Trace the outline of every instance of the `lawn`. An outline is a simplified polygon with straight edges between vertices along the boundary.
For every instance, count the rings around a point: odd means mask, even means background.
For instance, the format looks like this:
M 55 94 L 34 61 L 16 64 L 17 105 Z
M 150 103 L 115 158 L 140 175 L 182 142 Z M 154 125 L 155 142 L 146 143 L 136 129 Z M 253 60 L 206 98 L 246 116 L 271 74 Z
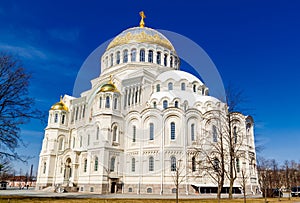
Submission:
M 112 199 L 90 199 L 88 198 L 84 199 L 56 198 L 43 198 L 39 197 L 39 198 L 32 197 L 10 196 L 0 196 L 0 203 L 62 203 L 66 202 L 71 203 L 174 203 L 176 199 L 116 199 L 110 198 Z M 217 199 L 183 199 L 178 202 L 185 203 L 218 203 Z M 300 198 L 293 198 L 289 201 L 288 198 L 281 198 L 281 199 L 280 203 L 291 203 L 300 202 Z M 230 200 L 228 199 L 223 199 L 222 198 L 221 203 L 243 203 L 243 199 L 234 199 Z M 264 199 L 260 198 L 258 199 L 247 199 L 247 203 L 264 203 Z M 268 203 L 278 202 L 278 198 L 268 198 Z

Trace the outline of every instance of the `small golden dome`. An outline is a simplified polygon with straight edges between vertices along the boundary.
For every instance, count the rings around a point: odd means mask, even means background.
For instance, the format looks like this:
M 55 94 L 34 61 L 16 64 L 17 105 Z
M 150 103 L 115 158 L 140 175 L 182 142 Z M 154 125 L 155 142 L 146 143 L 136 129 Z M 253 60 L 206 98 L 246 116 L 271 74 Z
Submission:
M 112 76 L 110 76 L 110 79 L 108 83 L 101 86 L 99 93 L 100 92 L 119 92 L 117 88 L 113 83 L 112 80 Z
M 68 108 L 62 100 L 62 97 L 61 97 L 59 102 L 58 102 L 53 105 L 52 105 L 50 110 L 61 110 L 68 111 Z

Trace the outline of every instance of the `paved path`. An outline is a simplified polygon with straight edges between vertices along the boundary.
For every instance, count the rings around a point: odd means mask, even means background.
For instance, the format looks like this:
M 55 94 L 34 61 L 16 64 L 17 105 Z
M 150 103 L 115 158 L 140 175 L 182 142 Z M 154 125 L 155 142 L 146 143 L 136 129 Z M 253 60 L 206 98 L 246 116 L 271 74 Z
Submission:
M 43 191 L 38 191 L 33 189 L 25 190 L 27 189 L 22 190 L 14 189 L 9 189 L 7 190 L 0 190 L 0 195 L 3 196 L 7 196 L 11 195 L 18 196 L 41 197 L 54 197 L 75 198 L 122 198 L 145 199 L 150 199 L 148 198 L 155 199 L 171 199 L 175 198 L 175 194 L 173 195 L 149 195 L 145 194 L 141 195 L 133 194 L 118 194 L 104 195 L 93 193 L 85 193 L 81 192 L 73 193 L 58 193 Z M 179 198 L 184 199 L 203 199 L 203 198 L 207 199 L 216 198 L 216 194 L 201 194 L 199 195 L 180 195 Z M 244 197 L 240 194 L 238 195 L 234 195 L 235 198 L 242 198 Z M 258 198 L 262 196 L 260 195 L 257 195 L 253 196 L 248 197 L 250 198 Z M 225 198 L 229 196 L 226 194 L 221 195 Z

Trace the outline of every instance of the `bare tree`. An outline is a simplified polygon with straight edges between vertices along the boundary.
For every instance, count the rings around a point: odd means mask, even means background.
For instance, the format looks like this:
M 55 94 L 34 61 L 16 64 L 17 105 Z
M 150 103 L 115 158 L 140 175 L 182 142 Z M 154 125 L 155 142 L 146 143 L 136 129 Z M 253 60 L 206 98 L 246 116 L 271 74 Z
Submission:
M 4 53 L 0 53 L 0 144 L 1 146 L 0 151 L 0 155 L 10 158 L 18 159 L 24 161 L 26 160 L 26 158 L 18 155 L 15 150 L 20 144 L 23 144 L 22 140 L 20 136 L 20 126 L 28 122 L 32 118 L 41 118 L 42 114 L 38 110 L 33 110 L 34 102 L 33 98 L 29 98 L 28 88 L 29 84 L 30 74 L 26 73 L 25 69 L 22 67 L 21 62 L 14 57 L 8 54 Z
M 176 188 L 176 203 L 180 202 L 179 201 L 179 188 L 180 184 L 184 181 L 186 176 L 185 172 L 185 168 L 183 164 L 181 159 L 175 162 L 175 163 L 171 163 L 171 173 L 173 180 L 174 183 Z M 172 162 L 172 160 L 170 161 Z
M 249 177 L 245 170 L 243 169 L 242 168 L 241 175 L 240 184 L 242 187 L 243 195 L 244 203 L 246 203 L 246 190 L 247 182 L 249 178 Z

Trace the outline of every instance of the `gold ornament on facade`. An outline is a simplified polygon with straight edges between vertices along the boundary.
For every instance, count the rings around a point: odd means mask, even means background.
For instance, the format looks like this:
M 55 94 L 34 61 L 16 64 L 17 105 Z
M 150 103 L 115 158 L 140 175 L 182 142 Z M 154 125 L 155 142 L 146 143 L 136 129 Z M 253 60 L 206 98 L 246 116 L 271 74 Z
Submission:
M 113 84 L 112 79 L 112 75 L 110 75 L 110 79 L 107 84 L 102 85 L 99 92 L 119 92 L 116 86 Z
M 62 99 L 62 95 L 60 98 L 60 101 L 56 103 L 53 105 L 52 106 L 50 110 L 61 110 L 68 111 L 68 108 L 65 104 Z

